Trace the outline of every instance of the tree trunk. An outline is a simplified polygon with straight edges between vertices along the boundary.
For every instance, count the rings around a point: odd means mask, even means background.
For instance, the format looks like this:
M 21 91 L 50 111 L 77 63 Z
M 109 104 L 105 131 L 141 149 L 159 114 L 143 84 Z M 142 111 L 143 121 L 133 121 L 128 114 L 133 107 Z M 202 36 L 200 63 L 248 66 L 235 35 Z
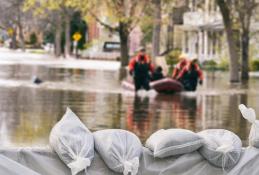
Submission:
M 22 46 L 20 46 L 23 52 L 24 50 L 25 52 L 25 42 L 24 38 L 23 29 L 21 17 L 21 13 L 22 13 L 20 8 L 19 6 L 17 10 L 18 12 L 17 21 L 16 25 L 17 24 L 19 34 L 20 44 Z
M 56 24 L 55 39 L 55 55 L 56 57 L 60 57 L 61 55 L 61 38 L 62 32 L 62 28 L 61 24 L 62 25 L 60 17 L 58 17 L 57 21 L 56 19 Z
M 236 45 L 236 38 L 234 37 L 234 33 L 232 28 L 228 27 L 226 29 L 228 45 L 230 60 L 230 66 L 229 64 L 230 72 L 230 82 L 238 82 L 240 81 L 239 76 L 239 72 L 238 68 L 239 66 L 238 62 L 239 58 L 239 52 Z
M 250 38 L 249 33 L 250 35 L 250 30 L 251 20 L 253 13 L 255 10 L 257 6 L 257 4 L 256 0 L 245 0 L 247 1 L 243 1 L 241 4 L 240 10 L 238 11 L 240 23 L 241 25 L 241 54 L 242 52 L 241 59 L 241 78 L 243 81 L 249 79 L 249 52 Z
M 230 17 L 230 10 L 224 0 L 217 0 L 217 3 L 220 9 L 223 19 L 226 33 L 227 37 L 228 46 L 230 59 L 230 82 L 238 82 L 240 81 L 239 76 L 238 66 L 239 54 L 236 44 L 237 38 L 234 37 L 233 22 Z
M 123 67 L 128 65 L 129 59 L 129 55 L 128 40 L 129 34 L 127 26 L 128 25 L 122 22 L 120 22 L 119 25 L 119 32 L 121 47 L 120 51 L 121 53 L 121 66 Z
M 17 34 L 16 28 L 12 29 L 14 30 L 12 35 L 11 40 L 10 48 L 13 49 L 17 49 L 17 42 L 16 38 Z
M 71 52 L 71 44 L 70 29 L 70 17 L 67 13 L 65 16 L 65 57 L 66 57 L 70 56 Z
M 19 33 L 19 37 L 21 45 L 21 47 L 22 51 L 25 51 L 25 42 L 24 37 L 22 24 L 19 22 L 18 27 Z
M 153 49 L 152 53 L 153 63 L 155 63 L 155 59 L 157 55 L 158 56 L 160 52 L 160 39 L 161 23 L 161 0 L 154 0 L 154 8 L 155 6 L 154 13 L 153 29 L 152 44 L 152 49 Z
M 168 36 L 167 41 L 167 51 L 169 51 L 173 49 L 174 47 L 174 26 L 173 17 L 173 13 L 172 13 L 168 16 L 170 16 L 169 21 L 170 21 L 167 29 Z
M 242 49 L 242 58 L 241 75 L 241 79 L 244 80 L 248 80 L 249 78 L 249 42 L 250 40 L 249 35 L 249 31 L 247 30 L 243 30 L 242 33 L 241 45 Z

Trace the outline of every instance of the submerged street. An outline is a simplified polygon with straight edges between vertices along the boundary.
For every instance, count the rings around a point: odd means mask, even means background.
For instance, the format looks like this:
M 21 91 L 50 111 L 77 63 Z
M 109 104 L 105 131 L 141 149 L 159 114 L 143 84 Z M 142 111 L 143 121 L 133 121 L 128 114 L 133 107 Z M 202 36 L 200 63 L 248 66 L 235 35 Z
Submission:
M 138 96 L 121 88 L 120 75 L 117 61 L 107 66 L 106 68 L 98 69 L 98 64 L 102 65 L 106 62 L 98 61 L 82 61 L 79 68 L 77 60 L 69 60 L 70 66 L 62 65 L 52 62 L 43 66 L 44 60 L 39 59 L 35 64 L 26 64 L 20 59 L 16 59 L 11 58 L 0 61 L 0 106 L 1 110 L 0 119 L 1 124 L 0 129 L 1 146 L 44 146 L 48 144 L 48 139 L 49 133 L 54 124 L 60 119 L 68 106 L 78 115 L 88 128 L 93 131 L 110 128 L 121 128 L 134 132 L 144 142 L 147 137 L 158 129 L 165 128 L 185 128 L 197 132 L 209 128 L 223 128 L 234 132 L 247 144 L 246 138 L 248 138 L 250 126 L 242 117 L 238 109 L 238 105 L 242 103 L 247 105 L 256 109 L 256 105 L 259 100 L 259 92 L 256 90 L 259 85 L 257 76 L 252 76 L 248 84 L 228 84 L 228 72 L 205 72 L 205 81 L 202 87 L 199 87 L 198 92 L 183 92 L 179 94 L 168 95 L 158 94 L 154 91 L 146 92 L 139 92 Z M 33 84 L 31 80 L 32 75 L 36 75 L 42 79 L 43 83 L 39 85 Z M 83 62 L 88 66 L 84 66 Z M 256 111 L 258 116 L 259 111 Z
M 83 174 L 96 175 L 181 175 L 248 175 L 259 174 L 259 90 L 259 31 L 259 0 L 236 1 L 216 0 L 174 0 L 170 1 L 156 0 L 104 0 L 100 1 L 78 0 L 0 0 L 0 175 L 79 175 Z

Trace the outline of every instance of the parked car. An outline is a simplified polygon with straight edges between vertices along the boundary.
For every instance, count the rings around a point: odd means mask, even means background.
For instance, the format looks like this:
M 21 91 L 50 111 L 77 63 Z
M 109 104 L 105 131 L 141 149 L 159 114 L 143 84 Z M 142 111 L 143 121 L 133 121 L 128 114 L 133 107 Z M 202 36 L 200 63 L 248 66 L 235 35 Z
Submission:
M 120 46 L 121 48 L 120 42 L 116 42 L 106 41 L 108 42 L 104 42 L 103 49 L 104 52 L 119 52 L 120 50 Z

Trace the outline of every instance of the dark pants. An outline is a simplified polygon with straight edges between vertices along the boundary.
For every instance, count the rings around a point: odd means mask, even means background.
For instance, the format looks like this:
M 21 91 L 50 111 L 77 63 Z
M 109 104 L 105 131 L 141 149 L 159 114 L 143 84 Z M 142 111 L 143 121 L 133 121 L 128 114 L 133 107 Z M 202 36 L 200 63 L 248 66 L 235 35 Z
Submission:
M 185 90 L 188 91 L 196 91 L 197 86 L 198 82 L 197 84 L 198 80 L 194 80 L 190 81 L 191 80 L 187 81 L 189 80 L 185 81 L 182 82 L 182 83 L 184 87 Z
M 137 91 L 142 88 L 148 91 L 149 90 L 150 90 L 149 82 L 149 78 L 139 78 L 135 77 L 134 80 L 135 87 L 135 91 Z
M 188 91 L 195 91 L 197 87 L 198 83 L 198 75 L 197 71 L 188 71 L 190 72 L 186 72 L 183 77 L 180 81 L 183 85 L 185 90 Z

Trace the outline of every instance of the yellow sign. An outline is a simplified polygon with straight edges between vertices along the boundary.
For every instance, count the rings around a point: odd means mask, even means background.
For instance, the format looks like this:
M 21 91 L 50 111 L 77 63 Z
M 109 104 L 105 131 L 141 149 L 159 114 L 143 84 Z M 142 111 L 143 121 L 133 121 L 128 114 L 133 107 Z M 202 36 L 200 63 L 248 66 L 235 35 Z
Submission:
M 15 31 L 11 28 L 8 28 L 7 32 L 9 36 L 12 36 L 14 32 Z
M 78 32 L 76 32 L 73 36 L 73 40 L 75 41 L 79 41 L 82 37 L 82 35 Z

